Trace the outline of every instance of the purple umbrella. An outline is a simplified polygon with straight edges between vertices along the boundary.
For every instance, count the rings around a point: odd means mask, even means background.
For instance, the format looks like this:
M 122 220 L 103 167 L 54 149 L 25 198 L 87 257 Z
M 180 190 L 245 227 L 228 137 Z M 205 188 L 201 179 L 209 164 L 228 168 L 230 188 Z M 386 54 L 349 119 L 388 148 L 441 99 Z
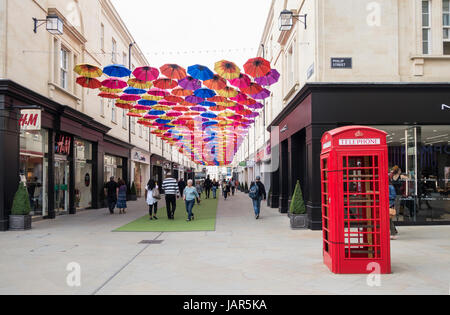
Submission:
M 185 89 L 188 90 L 192 90 L 194 91 L 199 89 L 203 86 L 202 85 L 201 81 L 188 76 L 188 77 L 178 81 L 179 85 L 180 86 Z
M 276 69 L 272 69 L 266 76 L 258 78 L 255 78 L 255 80 L 259 85 L 264 86 L 270 86 L 278 82 L 280 78 L 280 74 Z
M 260 109 L 264 108 L 264 105 L 260 103 L 255 103 L 257 104 L 247 105 L 248 108 L 255 109 Z
M 262 100 L 268 98 L 271 94 L 270 90 L 264 89 L 259 93 L 251 96 L 255 99 Z
M 259 116 L 259 113 L 255 112 L 252 113 L 248 115 L 244 115 L 244 117 L 249 118 L 254 118 Z
M 192 104 L 197 104 L 203 102 L 204 100 L 203 98 L 197 97 L 193 95 L 192 96 L 188 96 L 184 99 L 188 102 Z
M 189 108 L 193 111 L 201 112 L 205 112 L 207 111 L 206 108 L 199 106 L 193 106 L 195 107 L 191 107 Z

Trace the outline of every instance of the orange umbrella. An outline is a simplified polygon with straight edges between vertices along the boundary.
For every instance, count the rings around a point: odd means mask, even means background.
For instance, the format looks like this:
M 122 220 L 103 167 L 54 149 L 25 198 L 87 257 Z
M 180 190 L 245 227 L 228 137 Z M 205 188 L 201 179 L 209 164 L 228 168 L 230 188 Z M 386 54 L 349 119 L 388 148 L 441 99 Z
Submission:
M 160 68 L 162 74 L 171 79 L 179 80 L 184 79 L 187 75 L 186 70 L 178 65 L 174 64 L 166 64 Z
M 75 82 L 83 87 L 91 89 L 96 89 L 101 87 L 102 85 L 102 83 L 98 80 L 94 78 L 84 77 L 78 77 Z
M 241 89 L 242 92 L 246 94 L 253 95 L 260 93 L 263 89 L 261 86 L 255 83 L 251 83 L 248 87 Z
M 181 103 L 184 102 L 184 99 L 180 97 L 172 95 L 167 95 L 169 96 L 164 97 L 164 101 L 165 100 L 169 102 L 177 103 Z
M 210 89 L 215 90 L 222 90 L 226 88 L 227 87 L 227 83 L 225 79 L 224 79 L 218 75 L 214 75 L 214 76 L 212 79 L 204 81 L 204 85 Z
M 116 99 L 120 98 L 120 96 L 116 94 L 112 93 L 109 93 L 103 92 L 97 95 L 100 97 L 110 99 Z
M 178 86 L 178 85 L 177 81 L 170 79 L 166 78 L 162 78 L 154 81 L 154 86 L 160 89 L 164 90 L 173 89 Z
M 245 73 L 255 78 L 263 77 L 267 75 L 271 70 L 271 67 L 270 62 L 263 58 L 259 57 L 248 60 L 247 63 L 244 65 Z
M 176 96 L 184 97 L 193 95 L 193 91 L 191 90 L 187 90 L 182 88 L 179 88 L 172 90 L 172 94 Z

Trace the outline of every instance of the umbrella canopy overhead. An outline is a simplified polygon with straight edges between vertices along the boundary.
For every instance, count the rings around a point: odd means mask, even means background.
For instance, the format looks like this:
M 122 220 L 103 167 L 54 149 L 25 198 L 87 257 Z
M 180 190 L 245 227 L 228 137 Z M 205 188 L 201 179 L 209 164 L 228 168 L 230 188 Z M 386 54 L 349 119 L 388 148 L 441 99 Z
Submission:
M 244 66 L 244 73 L 235 63 L 225 60 L 215 63 L 213 72 L 208 67 L 197 64 L 186 69 L 174 63 L 168 63 L 159 68 L 145 66 L 136 68 L 132 73 L 123 65 L 109 65 L 102 69 L 88 64 L 77 65 L 73 70 L 81 76 L 77 79 L 77 83 L 85 87 L 99 90 L 99 97 L 115 99 L 115 106 L 128 111 L 127 115 L 138 118 L 138 123 L 150 133 L 156 136 L 196 163 L 202 165 L 226 166 L 230 164 L 249 131 L 250 127 L 260 115 L 258 111 L 265 106 L 258 102 L 270 96 L 271 90 L 263 88 L 277 83 L 280 78 L 279 72 L 272 68 L 267 60 L 258 57 L 249 60 Z M 110 76 L 102 81 L 98 80 L 102 75 Z

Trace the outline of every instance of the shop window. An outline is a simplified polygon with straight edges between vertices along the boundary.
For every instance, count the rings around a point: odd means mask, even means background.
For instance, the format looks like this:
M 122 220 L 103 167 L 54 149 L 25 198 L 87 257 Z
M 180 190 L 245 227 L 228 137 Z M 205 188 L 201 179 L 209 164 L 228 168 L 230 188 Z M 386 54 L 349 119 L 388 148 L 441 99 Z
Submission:
M 128 118 L 127 120 L 128 116 L 126 114 L 126 110 L 123 109 L 122 112 L 122 127 L 123 129 L 127 129 L 127 122 Z
M 112 42 L 111 58 L 111 62 L 114 64 L 118 63 L 117 62 L 117 44 L 115 40 L 114 39 L 113 37 Z
M 443 51 L 444 55 L 450 55 L 450 0 L 443 0 L 443 41 L 444 39 L 443 47 Z
M 424 1 L 422 1 L 422 50 L 423 54 L 428 55 L 426 54 L 431 54 L 431 44 L 432 40 L 431 35 L 431 2 L 428 0 Z
M 131 133 L 135 134 L 136 132 L 136 122 L 135 117 L 132 117 L 131 119 L 131 123 L 130 130 L 131 128 Z
M 116 106 L 112 105 L 111 108 L 111 120 L 113 123 L 117 123 L 117 110 Z
M 75 149 L 75 207 L 78 209 L 85 209 L 93 207 L 92 206 L 92 143 L 79 139 L 75 139 L 74 145 Z
M 105 28 L 103 24 L 101 24 L 100 29 L 101 27 L 100 31 L 101 35 L 100 33 L 100 41 L 101 49 L 104 53 L 105 49 Z
M 100 115 L 103 117 L 105 117 L 105 103 L 104 98 L 100 98 Z

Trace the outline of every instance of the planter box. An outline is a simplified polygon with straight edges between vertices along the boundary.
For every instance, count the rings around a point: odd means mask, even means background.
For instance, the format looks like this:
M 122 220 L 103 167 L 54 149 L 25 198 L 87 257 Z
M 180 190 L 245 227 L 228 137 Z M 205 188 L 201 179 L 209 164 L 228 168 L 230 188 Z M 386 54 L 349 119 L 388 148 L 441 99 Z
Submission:
M 302 215 L 296 214 L 289 214 L 291 228 L 295 230 L 300 229 L 307 229 L 307 214 L 300 214 Z
M 23 231 L 32 229 L 32 217 L 29 215 L 24 216 L 22 215 L 10 215 L 9 218 L 9 230 L 14 231 Z

